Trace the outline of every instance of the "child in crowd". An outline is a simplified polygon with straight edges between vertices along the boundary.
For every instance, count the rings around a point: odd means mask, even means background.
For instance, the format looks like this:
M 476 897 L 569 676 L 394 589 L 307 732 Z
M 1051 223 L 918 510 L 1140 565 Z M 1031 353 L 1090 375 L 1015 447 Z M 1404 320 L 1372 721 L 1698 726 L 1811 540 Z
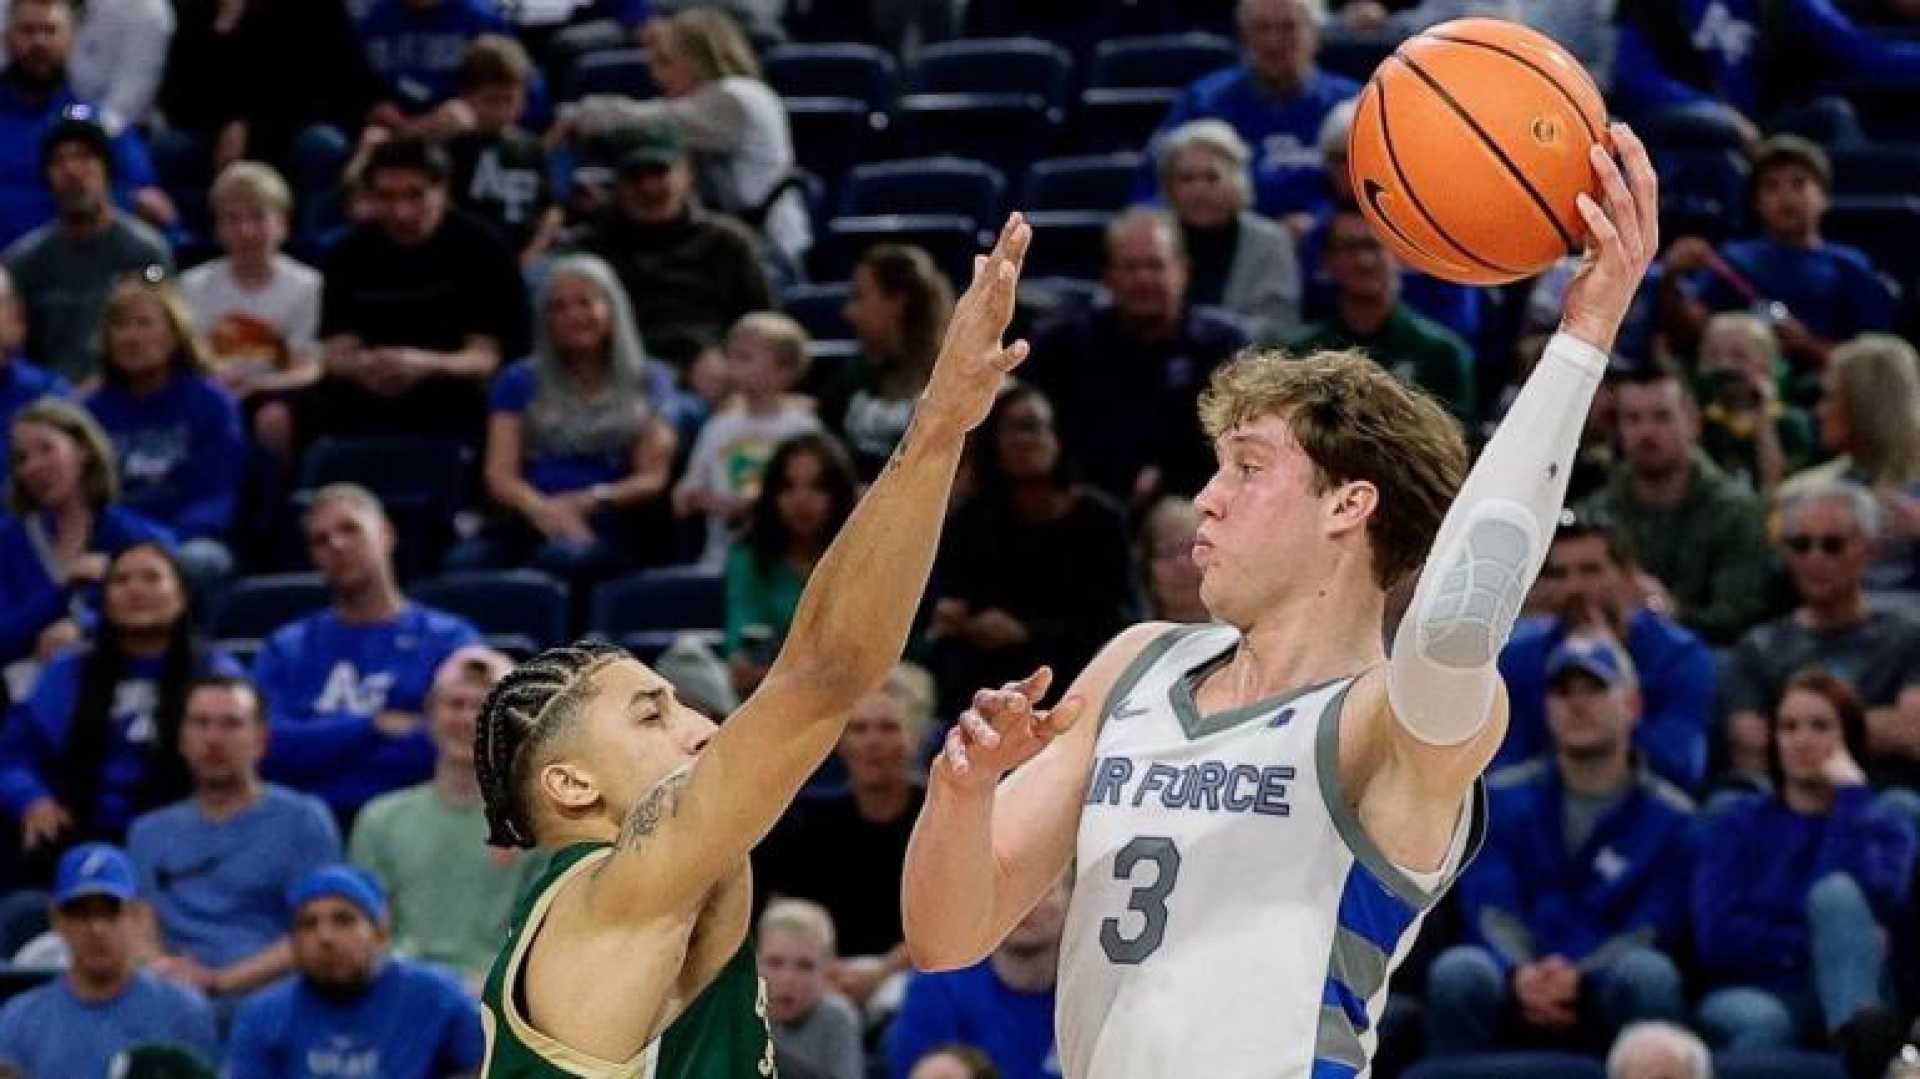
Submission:
M 797 899 L 780 899 L 770 903 L 758 926 L 758 966 L 767 991 L 767 1010 L 777 1051 L 809 1075 L 829 1079 L 861 1079 L 865 1072 L 861 1049 L 860 1020 L 851 1005 L 837 994 L 828 994 L 826 975 L 835 958 L 834 926 L 826 910 L 815 902 Z

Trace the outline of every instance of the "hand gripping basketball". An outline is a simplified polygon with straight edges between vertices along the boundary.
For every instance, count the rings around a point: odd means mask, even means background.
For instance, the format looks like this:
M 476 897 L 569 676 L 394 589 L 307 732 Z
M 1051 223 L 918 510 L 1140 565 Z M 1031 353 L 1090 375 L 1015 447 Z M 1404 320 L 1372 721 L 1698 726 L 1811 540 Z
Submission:
M 1578 197 L 1578 207 L 1589 231 L 1585 255 L 1564 299 L 1562 330 L 1608 353 L 1658 249 L 1658 179 L 1643 144 L 1625 124 L 1614 124 L 1611 129 L 1612 140 L 1625 166 L 1625 174 L 1607 151 L 1596 144 L 1589 154 L 1600 185 L 1601 202 L 1584 193 Z
M 950 731 L 935 767 L 945 769 L 951 781 L 974 787 L 987 787 L 1043 750 L 1054 738 L 1070 729 L 1084 711 L 1082 697 L 1069 697 L 1050 710 L 1034 708 L 1051 686 L 1052 670 L 1044 665 L 1022 681 L 1005 683 L 1000 690 L 977 690 L 972 704 Z

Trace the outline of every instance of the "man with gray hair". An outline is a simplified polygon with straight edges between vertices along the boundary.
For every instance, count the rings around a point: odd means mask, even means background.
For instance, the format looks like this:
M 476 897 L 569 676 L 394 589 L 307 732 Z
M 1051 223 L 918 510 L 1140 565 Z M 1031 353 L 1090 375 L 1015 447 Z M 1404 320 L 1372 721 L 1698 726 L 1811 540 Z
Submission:
M 1607 1057 L 1607 1079 L 1713 1079 L 1713 1067 L 1707 1048 L 1699 1037 L 1685 1028 L 1667 1022 L 1643 1022 L 1630 1025 L 1620 1033 Z
M 1227 121 L 1256 152 L 1253 168 L 1256 211 L 1286 223 L 1298 237 L 1330 196 L 1315 141 L 1325 116 L 1337 103 L 1355 97 L 1361 87 L 1350 79 L 1319 70 L 1314 63 L 1327 14 L 1325 0 L 1239 0 L 1235 19 L 1243 57 L 1241 64 L 1206 76 L 1192 84 L 1175 102 L 1153 143 L 1193 119 L 1215 118 Z M 1155 176 L 1152 162 L 1143 164 L 1135 194 L 1143 200 L 1153 197 Z
M 1178 220 L 1191 268 L 1186 296 L 1188 304 L 1217 306 L 1246 321 L 1254 337 L 1264 344 L 1278 344 L 1299 327 L 1302 283 L 1292 233 L 1252 210 L 1251 150 L 1226 121 L 1205 118 L 1184 124 L 1165 137 L 1156 150 L 1161 195 Z
M 1108 225 L 1103 283 L 1112 301 L 1089 312 L 1074 311 L 1035 332 L 1034 349 L 1048 361 L 1032 369 L 1032 378 L 1055 404 L 1063 443 L 1090 482 L 1135 508 L 1143 508 L 1161 493 L 1193 495 L 1214 468 L 1211 452 L 1192 430 L 1199 394 L 1214 369 L 1248 342 L 1242 330 L 1223 316 L 1190 306 L 1186 299 L 1191 268 L 1178 222 L 1164 211 L 1136 207 L 1119 215 Z
M 1766 775 L 1768 716 L 1793 672 L 1818 665 L 1853 688 L 1868 711 L 1868 726 L 1875 780 L 1910 786 L 1920 779 L 1920 625 L 1896 612 L 1872 609 L 1863 586 L 1864 573 L 1882 529 L 1880 507 L 1871 493 L 1859 485 L 1838 481 L 1807 485 L 1784 498 L 1779 515 L 1778 539 L 1800 603 L 1790 614 L 1752 629 L 1737 643 L 1723 673 L 1721 697 L 1732 767 L 1743 774 Z
M 266 640 L 251 675 L 269 706 L 271 739 L 266 768 L 268 777 L 321 796 L 341 820 L 343 833 L 360 807 L 377 795 L 426 780 L 434 771 L 435 749 L 421 713 L 440 664 L 459 647 L 479 642 L 479 634 L 463 619 L 410 602 L 399 590 L 393 560 L 395 533 L 377 497 L 363 487 L 342 482 L 320 488 L 302 522 L 310 556 L 331 593 L 329 608 L 282 626 Z

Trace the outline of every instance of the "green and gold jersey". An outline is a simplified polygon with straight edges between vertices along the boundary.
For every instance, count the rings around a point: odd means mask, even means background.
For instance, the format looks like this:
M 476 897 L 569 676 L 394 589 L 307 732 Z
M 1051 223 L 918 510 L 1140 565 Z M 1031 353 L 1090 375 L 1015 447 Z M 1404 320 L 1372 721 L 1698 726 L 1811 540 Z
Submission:
M 491 967 L 482 996 L 482 1017 L 488 1046 L 481 1079 L 548 1079 L 552 1077 L 603 1077 L 623 1079 L 767 1079 L 775 1074 L 772 1043 L 766 1019 L 766 1000 L 750 939 L 671 1025 L 634 1057 L 622 1063 L 601 1060 L 568 1047 L 534 1028 L 526 1017 L 520 979 L 527 948 L 564 883 L 611 855 L 610 843 L 580 843 L 556 852 L 548 867 L 519 902 L 504 949 Z

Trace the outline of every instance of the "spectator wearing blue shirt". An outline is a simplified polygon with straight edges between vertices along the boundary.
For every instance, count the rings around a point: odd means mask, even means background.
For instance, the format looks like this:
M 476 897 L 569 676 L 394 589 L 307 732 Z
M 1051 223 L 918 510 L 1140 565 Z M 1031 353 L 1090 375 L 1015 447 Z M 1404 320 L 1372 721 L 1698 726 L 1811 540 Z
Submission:
M 1641 708 L 1630 739 L 1650 771 L 1685 791 L 1696 791 L 1705 776 L 1716 689 L 1714 655 L 1702 639 L 1679 623 L 1640 604 L 1633 578 L 1635 567 L 1616 530 L 1593 517 L 1563 511 L 1533 598 L 1548 613 L 1521 621 L 1502 651 L 1498 665 L 1508 688 L 1511 713 L 1508 733 L 1494 759 L 1495 768 L 1537 759 L 1550 750 L 1547 716 L 1548 656 L 1571 635 L 1594 625 L 1624 644 L 1635 669 Z
M 85 398 L 85 404 L 111 438 L 117 451 L 123 498 L 128 506 L 172 529 L 180 541 L 178 554 L 197 595 L 204 595 L 233 572 L 233 558 L 225 542 L 232 525 L 248 449 L 239 409 L 231 394 L 209 376 L 186 304 L 173 284 L 144 275 L 129 275 L 111 290 L 103 312 L 101 368 L 104 384 Z
M 1323 122 L 1334 105 L 1356 96 L 1361 88 L 1353 80 L 1319 70 L 1314 63 L 1326 14 L 1325 0 L 1241 0 L 1236 11 L 1243 63 L 1198 79 L 1176 100 L 1153 141 L 1194 119 L 1215 118 L 1229 122 L 1253 150 L 1254 209 L 1289 225 L 1297 237 L 1305 232 L 1314 213 L 1329 200 L 1330 192 L 1317 143 Z M 1136 179 L 1135 196 L 1144 202 L 1153 198 L 1157 189 L 1153 154 L 1148 154 Z
M 514 30 L 500 15 L 496 5 L 485 0 L 375 0 L 356 26 L 369 67 L 385 87 L 385 99 L 375 104 L 366 117 L 368 124 L 400 132 L 436 127 L 449 120 L 435 112 L 457 95 L 461 62 L 469 45 L 484 33 L 511 36 Z
M 11 999 L 0 1012 L 0 1066 L 12 1067 L 31 1077 L 71 1076 L 77 1079 L 105 1079 L 127 1052 L 143 1046 L 168 1044 L 187 1048 L 211 1064 L 219 1050 L 214 1018 L 203 999 L 137 967 L 136 874 L 125 854 L 108 844 L 87 844 L 68 851 L 59 864 L 53 898 L 52 924 L 72 955 L 69 967 L 57 980 Z
M 434 967 L 387 955 L 386 900 L 376 881 L 351 866 L 337 865 L 318 870 L 296 885 L 287 899 L 294 912 L 290 939 L 297 973 L 243 1002 L 230 1033 L 224 1075 L 229 1079 L 318 1079 L 323 1076 L 379 1076 L 383 1079 L 430 1079 L 478 1072 L 485 1045 L 478 1006 L 454 978 Z
M 326 805 L 315 798 L 261 782 L 257 769 L 268 744 L 264 707 L 255 689 L 241 677 L 220 676 L 198 679 L 186 693 L 177 750 L 193 780 L 192 796 L 135 819 L 126 842 L 152 916 L 147 935 L 153 972 L 222 1002 L 229 1002 L 286 974 L 293 965 L 286 931 L 293 918 L 286 899 L 291 887 L 319 868 L 340 860 L 340 837 Z
M 969 968 L 947 972 L 918 974 L 909 982 L 904 1002 L 887 1038 L 888 1079 L 904 1079 L 919 1073 L 915 1065 L 931 1052 L 955 1043 L 980 1048 L 1004 1079 L 1048 1079 L 1062 1074 L 1054 1039 L 1054 1011 L 1059 950 L 1067 902 L 1065 887 L 1057 883 L 1013 929 L 987 959 Z
M 1756 155 L 1751 180 L 1753 207 L 1763 231 L 1762 237 L 1727 243 L 1716 257 L 1705 241 L 1695 237 L 1677 238 L 1665 257 L 1668 308 L 1689 336 L 1698 334 L 1710 312 L 1767 306 L 1770 321 L 1788 357 L 1804 370 L 1824 369 L 1836 344 L 1870 331 L 1890 329 L 1897 301 L 1864 251 L 1824 240 L 1820 226 L 1830 203 L 1833 181 L 1829 159 L 1816 143 L 1794 135 L 1776 135 L 1762 144 Z
M 596 256 L 577 254 L 556 259 L 538 297 L 533 355 L 506 367 L 493 382 L 484 474 L 488 493 L 506 515 L 486 532 L 463 543 L 448 556 L 448 568 L 475 569 L 529 564 L 580 584 L 614 573 L 626 563 L 636 539 L 633 517 L 651 507 L 663 511 L 678 436 L 662 415 L 663 398 L 673 394 L 669 372 L 645 355 L 626 294 L 612 268 Z
M 236 675 L 239 669 L 226 655 L 202 649 L 194 634 L 180 570 L 160 545 L 138 543 L 117 555 L 108 567 L 104 588 L 103 623 L 92 644 L 60 655 L 42 670 L 29 697 L 20 704 L 0 735 L 0 807 L 21 825 L 23 846 L 32 849 L 75 830 L 84 837 L 120 837 L 136 813 L 179 797 L 188 787 L 175 738 L 189 680 L 211 672 Z
M 1507 1026 L 1521 1040 L 1550 1039 L 1603 1049 L 1627 1023 L 1651 1019 L 1680 1020 L 1685 1010 L 1681 976 L 1671 957 L 1684 944 L 1694 805 L 1681 791 L 1636 764 L 1630 734 L 1640 709 L 1632 661 L 1616 639 L 1597 633 L 1568 637 L 1547 657 L 1547 708 L 1553 746 L 1541 758 L 1496 772 L 1489 781 L 1490 840 L 1458 887 L 1471 942 L 1442 953 L 1428 975 L 1428 1047 L 1438 1056 L 1491 1050 Z
M 12 419 L 22 408 L 42 397 L 71 398 L 73 389 L 66 379 L 29 361 L 22 351 L 26 335 L 24 307 L 14 288 L 10 273 L 0 266 L 0 462 L 11 463 L 10 432 Z
M 331 607 L 274 631 L 255 660 L 253 680 L 268 704 L 271 737 L 265 775 L 322 797 L 345 824 L 373 796 L 425 781 L 432 775 L 436 749 L 422 719 L 425 701 L 438 666 L 459 646 L 479 641 L 479 635 L 465 620 L 409 602 L 398 589 L 392 558 L 395 534 L 376 495 L 354 484 L 332 484 L 317 491 L 303 521 L 310 556 L 331 591 Z
M 97 117 L 97 109 L 74 92 L 68 81 L 68 64 L 74 43 L 74 6 L 71 0 L 17 0 L 8 7 L 6 36 L 7 64 L 0 76 L 0 247 L 54 219 L 57 202 L 45 183 L 40 149 L 48 133 L 75 111 Z M 103 130 L 104 151 L 111 159 L 115 202 L 161 228 L 172 225 L 176 213 L 158 184 L 140 135 L 130 128 L 108 139 Z
M 1907 914 L 1915 866 L 1916 840 L 1912 822 L 1877 804 L 1861 767 L 1866 747 L 1865 714 L 1850 688 L 1830 675 L 1811 670 L 1794 677 L 1774 710 L 1768 761 L 1774 793 L 1744 797 L 1705 819 L 1690 898 L 1698 964 L 1707 992 L 1699 1007 L 1698 1022 L 1716 1048 L 1766 1049 L 1829 1039 L 1859 1065 L 1850 1074 L 1878 1075 L 1898 1043 L 1901 1028 L 1887 1009 L 1888 936 Z
M 0 648 L 0 666 L 31 655 L 44 664 L 61 648 L 78 641 L 94 622 L 109 557 L 140 542 L 173 543 L 169 531 L 118 504 L 118 480 L 112 447 L 96 422 L 79 406 L 47 397 L 16 413 L 11 429 L 11 459 L 6 488 L 8 516 L 0 518 Z

